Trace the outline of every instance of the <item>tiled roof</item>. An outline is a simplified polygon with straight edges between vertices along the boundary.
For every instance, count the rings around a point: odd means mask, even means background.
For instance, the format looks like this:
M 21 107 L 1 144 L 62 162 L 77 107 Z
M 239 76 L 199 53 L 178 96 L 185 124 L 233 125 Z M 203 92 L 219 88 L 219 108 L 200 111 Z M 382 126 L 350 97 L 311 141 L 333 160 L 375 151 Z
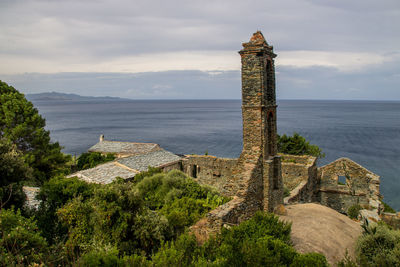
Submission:
M 91 183 L 108 184 L 115 180 L 116 177 L 120 177 L 124 179 L 129 179 L 134 177 L 138 172 L 127 167 L 122 165 L 115 161 L 103 164 L 102 164 L 90 169 L 80 171 L 70 175 L 67 177 L 75 177 L 75 176 L 84 181 Z
M 142 171 L 147 171 L 149 166 L 156 167 L 160 167 L 164 165 L 178 161 L 182 158 L 172 153 L 162 149 L 160 150 L 151 152 L 144 154 L 118 159 L 117 162 L 130 168 L 135 170 Z
M 180 160 L 180 157 L 159 147 L 157 144 L 140 143 L 128 143 L 120 142 L 102 141 L 96 145 L 104 143 L 106 144 L 103 148 L 108 146 L 111 142 L 110 148 L 116 144 L 148 145 L 147 147 L 143 146 L 144 150 L 148 149 L 150 150 L 155 149 L 155 151 L 147 151 L 147 153 L 138 154 L 133 156 L 129 156 L 124 158 L 120 158 L 111 162 L 98 165 L 96 167 L 74 173 L 67 177 L 77 177 L 80 179 L 89 183 L 108 184 L 115 180 L 116 177 L 120 177 L 124 179 L 132 179 L 138 172 L 147 171 L 149 166 L 154 167 L 161 167 Z M 110 149 L 106 152 L 111 152 Z
M 37 209 L 39 207 L 40 203 L 40 201 L 36 199 L 36 195 L 39 193 L 40 189 L 39 187 L 35 187 L 23 186 L 23 192 L 24 192 L 26 196 L 26 200 L 25 205 L 31 208 Z
M 99 142 L 87 150 L 90 152 L 115 153 L 129 155 L 135 155 L 147 153 L 152 151 L 156 151 L 161 149 L 159 145 L 158 144 L 150 143 L 140 143 L 126 142 L 112 141 L 108 141 L 104 140 Z

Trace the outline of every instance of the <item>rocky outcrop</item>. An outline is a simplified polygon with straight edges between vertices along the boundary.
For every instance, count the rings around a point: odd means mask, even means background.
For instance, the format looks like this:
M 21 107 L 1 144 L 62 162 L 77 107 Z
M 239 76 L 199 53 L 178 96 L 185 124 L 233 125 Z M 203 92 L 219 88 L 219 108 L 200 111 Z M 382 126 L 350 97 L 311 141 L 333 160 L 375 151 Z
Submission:
M 360 223 L 356 222 L 332 209 L 315 203 L 309 203 L 305 204 L 298 204 L 286 206 L 287 215 L 280 216 L 281 219 L 292 223 L 291 239 L 296 250 L 302 253 L 315 252 L 324 254 L 330 264 L 334 265 L 338 261 L 344 258 L 347 249 L 350 256 L 354 258 L 354 252 L 356 241 L 362 231 Z

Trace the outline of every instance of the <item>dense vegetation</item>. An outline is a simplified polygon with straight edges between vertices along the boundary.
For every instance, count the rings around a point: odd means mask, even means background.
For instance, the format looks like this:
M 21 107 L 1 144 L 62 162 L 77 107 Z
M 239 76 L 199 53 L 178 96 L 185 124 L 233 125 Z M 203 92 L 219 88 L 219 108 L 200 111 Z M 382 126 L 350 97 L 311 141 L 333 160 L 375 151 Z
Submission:
M 115 155 L 111 153 L 109 153 L 105 155 L 103 155 L 99 152 L 85 152 L 87 153 L 83 153 L 78 157 L 77 162 L 77 169 L 80 170 L 91 168 L 92 168 L 102 163 L 105 163 L 111 161 L 115 159 Z
M 40 243 L 43 254 L 40 258 L 30 257 L 25 250 L 17 250 L 7 247 L 0 256 L 0 264 L 5 264 L 8 258 L 23 258 L 25 263 L 53 261 L 58 264 L 69 265 L 79 261 L 89 260 L 97 253 L 107 255 L 112 252 L 116 259 L 122 260 L 124 255 L 134 255 L 148 258 L 164 244 L 173 240 L 209 211 L 228 200 L 209 188 L 201 186 L 192 179 L 177 171 L 172 171 L 168 173 L 161 173 L 157 170 L 151 168 L 150 172 L 141 174 L 141 178 L 134 182 L 126 182 L 120 179 L 109 185 L 103 185 L 89 184 L 75 178 L 55 177 L 44 183 L 38 197 L 42 202 L 37 212 L 32 211 L 38 221 L 29 220 L 28 232 L 33 236 L 39 236 L 44 242 Z M 2 210 L 9 216 L 2 221 L 7 225 L 11 217 L 19 218 L 23 215 L 12 210 Z M 17 230 L 6 227 L 1 234 L 5 236 Z M 22 236 L 13 241 L 21 244 L 25 242 Z
M 381 199 L 381 202 L 384 206 L 384 212 L 392 213 L 396 213 L 396 210 L 394 209 L 389 205 L 383 201 Z
M 189 235 L 181 235 L 176 241 L 165 244 L 157 253 L 152 256 L 150 263 L 156 266 L 266 266 L 328 266 L 324 256 L 315 253 L 305 254 L 298 254 L 290 244 L 290 233 L 291 225 L 284 222 L 279 221 L 278 217 L 272 214 L 257 212 L 253 218 L 229 229 L 224 228 L 220 234 L 211 239 L 201 246 L 197 245 L 194 237 Z
M 308 142 L 305 138 L 301 136 L 297 133 L 294 133 L 293 136 L 288 136 L 285 134 L 281 136 L 278 135 L 278 150 L 280 153 L 296 155 L 311 155 L 316 157 L 321 158 L 325 157 L 325 155 L 322 151 L 317 145 L 313 145 Z
M 197 244 L 194 236 L 188 233 L 188 228 L 211 210 L 229 200 L 211 189 L 200 185 L 179 171 L 164 173 L 155 168 L 139 174 L 130 182 L 119 179 L 108 185 L 89 184 L 78 179 L 63 177 L 70 169 L 69 157 L 62 154 L 59 144 L 50 142 L 49 132 L 44 129 L 45 123 L 34 107 L 15 89 L 0 81 L 0 265 L 5 266 L 328 266 L 325 257 L 317 253 L 298 254 L 290 243 L 290 224 L 279 221 L 276 215 L 260 212 L 251 219 L 236 226 L 222 229 L 221 233 L 201 245 Z M 400 266 L 400 232 L 392 230 L 382 224 L 375 228 L 367 227 L 357 246 L 357 262 L 363 266 Z M 281 151 L 285 153 L 322 155 L 321 151 L 296 134 L 292 137 L 282 136 L 279 140 Z M 42 185 L 38 197 L 41 203 L 37 210 L 23 206 L 25 197 L 21 189 L 24 182 Z M 80 169 L 88 168 L 114 159 L 112 155 L 86 153 L 77 160 Z M 340 266 L 355 266 L 354 262 L 346 260 Z
M 368 226 L 364 227 L 365 231 L 363 235 L 359 239 L 357 243 L 356 251 L 357 259 L 357 263 L 361 266 L 400 266 L 400 230 L 393 230 L 383 223 L 379 223 L 378 225 L 372 226 Z
M 35 184 L 40 185 L 56 174 L 68 172 L 68 168 L 65 163 L 71 158 L 61 153 L 61 146 L 57 143 L 50 142 L 50 138 L 49 131 L 44 130 L 45 124 L 45 120 L 40 116 L 38 112 L 26 98 L 14 88 L 1 81 L 0 82 L 0 138 L 4 138 L 16 146 L 16 150 L 22 153 L 24 162 L 32 169 L 33 177 L 31 181 Z
M 17 149 L 11 142 L 4 138 L 0 138 L 0 208 L 8 208 L 13 205 L 17 207 L 22 207 L 24 203 L 25 196 L 22 190 L 22 183 L 27 180 L 31 179 L 32 175 L 32 171 L 25 163 L 21 153 Z

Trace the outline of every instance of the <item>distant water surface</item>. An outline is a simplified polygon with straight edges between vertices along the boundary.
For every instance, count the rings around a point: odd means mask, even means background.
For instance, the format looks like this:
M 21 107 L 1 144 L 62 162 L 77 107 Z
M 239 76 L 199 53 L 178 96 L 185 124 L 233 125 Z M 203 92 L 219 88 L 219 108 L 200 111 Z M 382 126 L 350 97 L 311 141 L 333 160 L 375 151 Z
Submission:
M 222 157 L 238 157 L 242 147 L 242 135 L 241 104 L 240 100 L 155 100 L 103 101 L 34 101 L 35 105 L 46 119 L 47 127 L 51 132 L 51 138 L 65 147 L 64 152 L 78 155 L 96 143 L 100 134 L 104 134 L 107 140 L 113 140 L 157 143 L 167 150 L 179 154 L 203 154 L 207 152 L 211 155 Z M 400 211 L 400 102 L 356 101 L 319 101 L 297 100 L 280 100 L 278 104 L 278 134 L 298 132 L 311 142 L 321 147 L 327 158 L 318 161 L 321 166 L 340 157 L 348 157 L 381 176 L 381 192 L 385 197 L 385 201 Z

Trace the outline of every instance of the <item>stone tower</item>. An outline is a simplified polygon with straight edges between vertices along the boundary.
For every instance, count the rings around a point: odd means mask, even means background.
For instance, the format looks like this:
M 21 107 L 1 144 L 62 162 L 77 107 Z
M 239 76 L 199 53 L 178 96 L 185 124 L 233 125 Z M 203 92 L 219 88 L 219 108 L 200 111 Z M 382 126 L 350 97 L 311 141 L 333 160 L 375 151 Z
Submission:
M 260 31 L 256 31 L 251 38 L 249 42 L 243 44 L 243 49 L 238 53 L 241 55 L 242 71 L 242 106 L 243 128 L 243 149 L 238 161 L 234 175 L 238 175 L 236 181 L 245 184 L 247 188 L 239 188 L 238 194 L 253 202 L 251 206 L 255 209 L 263 209 L 267 211 L 272 211 L 279 204 L 283 203 L 283 187 L 280 158 L 277 154 L 276 97 L 275 90 L 275 82 L 274 59 L 276 56 L 273 52 L 273 47 L 268 44 Z
M 243 128 L 243 150 L 229 178 L 223 187 L 225 192 L 231 192 L 232 200 L 208 213 L 208 215 L 190 228 L 195 235 L 199 243 L 207 239 L 210 233 L 218 233 L 223 226 L 237 224 L 252 217 L 256 211 L 263 210 L 272 212 L 276 206 L 283 203 L 283 182 L 281 172 L 281 160 L 277 153 L 277 141 L 276 108 L 274 58 L 273 47 L 268 44 L 260 31 L 254 33 L 249 42 L 243 44 L 243 49 L 239 52 L 242 64 L 242 106 Z

